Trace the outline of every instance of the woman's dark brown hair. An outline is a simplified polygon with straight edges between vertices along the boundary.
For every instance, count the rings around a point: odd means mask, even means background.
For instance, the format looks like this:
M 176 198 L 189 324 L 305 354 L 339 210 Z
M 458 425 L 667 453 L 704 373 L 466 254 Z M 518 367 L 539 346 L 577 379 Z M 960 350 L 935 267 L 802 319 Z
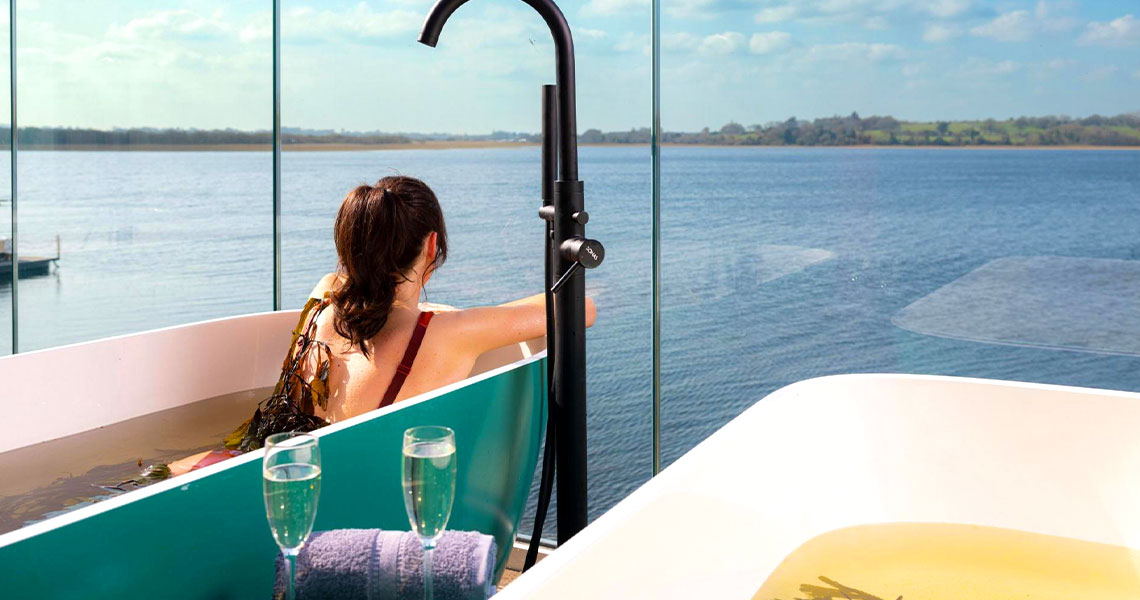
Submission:
M 428 235 L 438 233 L 437 252 L 428 270 L 433 271 L 444 263 L 447 253 L 447 237 L 442 211 L 436 196 L 426 184 L 416 178 L 403 176 L 382 177 L 374 186 L 361 185 L 347 195 L 339 210 L 334 227 L 334 236 L 341 272 L 344 277 L 341 287 L 331 296 L 336 312 L 334 320 L 335 331 L 367 355 L 370 351 L 366 343 L 384 327 L 395 299 L 397 284 L 407 281 Z

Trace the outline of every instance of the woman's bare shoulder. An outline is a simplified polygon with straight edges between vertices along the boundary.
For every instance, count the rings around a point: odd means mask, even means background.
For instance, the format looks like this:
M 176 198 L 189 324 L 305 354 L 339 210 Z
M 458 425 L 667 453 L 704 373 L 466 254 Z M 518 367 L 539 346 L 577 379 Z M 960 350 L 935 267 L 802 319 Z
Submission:
M 335 272 L 324 275 L 314 288 L 309 297 L 312 298 L 322 298 L 326 292 L 335 291 L 339 288 L 343 280 L 343 276 Z
M 450 305 L 426 302 L 421 302 L 418 307 L 420 311 L 427 312 L 432 312 L 438 314 L 442 313 L 457 312 L 461 310 L 461 309 Z

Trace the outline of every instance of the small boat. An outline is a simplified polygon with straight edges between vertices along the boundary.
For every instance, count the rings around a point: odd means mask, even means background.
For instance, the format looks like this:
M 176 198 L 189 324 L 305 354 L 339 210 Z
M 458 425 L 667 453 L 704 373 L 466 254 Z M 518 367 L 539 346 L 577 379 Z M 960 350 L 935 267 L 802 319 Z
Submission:
M 19 261 L 19 278 L 46 275 L 50 273 L 52 265 L 58 263 L 60 256 L 60 238 L 56 236 L 57 253 L 55 257 L 29 256 L 20 256 Z M 0 239 L 0 282 L 6 277 L 10 277 L 13 271 L 13 251 L 11 239 Z
M 246 598 L 266 596 L 272 588 L 277 550 L 266 523 L 260 482 L 263 451 L 259 450 L 55 516 L 0 535 L 0 585 L 5 597 L 85 597 Z M 322 489 L 315 530 L 357 527 L 408 530 L 400 477 L 402 434 L 407 427 L 426 424 L 445 425 L 455 430 L 459 469 L 450 529 L 479 531 L 494 536 L 499 550 L 494 577 L 502 576 L 534 477 L 546 417 L 544 340 L 540 339 L 488 352 L 479 359 L 468 379 L 317 430 L 323 458 Z M 219 319 L 0 358 L 0 407 L 19 424 L 0 440 L 0 453 L 18 450 L 224 394 L 274 385 L 299 311 L 282 311 Z

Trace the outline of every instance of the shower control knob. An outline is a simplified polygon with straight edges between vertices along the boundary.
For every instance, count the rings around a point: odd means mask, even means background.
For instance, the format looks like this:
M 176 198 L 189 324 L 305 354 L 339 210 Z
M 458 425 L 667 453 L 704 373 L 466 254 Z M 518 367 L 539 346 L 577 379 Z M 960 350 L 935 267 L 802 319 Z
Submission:
M 574 261 L 587 269 L 591 269 L 595 268 L 601 264 L 605 256 L 605 252 L 604 248 L 600 242 L 596 240 L 574 237 L 563 242 L 561 249 L 562 254 L 566 259 Z
M 571 219 L 576 223 L 580 225 L 586 225 L 589 220 L 589 214 L 584 210 L 572 213 Z

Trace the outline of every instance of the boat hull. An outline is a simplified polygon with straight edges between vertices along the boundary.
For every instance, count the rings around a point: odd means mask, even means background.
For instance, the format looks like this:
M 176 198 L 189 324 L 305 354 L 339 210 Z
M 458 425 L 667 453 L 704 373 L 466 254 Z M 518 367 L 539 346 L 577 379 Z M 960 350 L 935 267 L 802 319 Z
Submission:
M 52 264 L 58 259 L 53 258 L 33 257 L 20 258 L 19 265 L 19 277 L 21 278 L 46 275 L 50 273 Z M 13 270 L 13 262 L 9 259 L 7 260 L 0 260 L 0 278 L 5 277 L 10 277 Z

